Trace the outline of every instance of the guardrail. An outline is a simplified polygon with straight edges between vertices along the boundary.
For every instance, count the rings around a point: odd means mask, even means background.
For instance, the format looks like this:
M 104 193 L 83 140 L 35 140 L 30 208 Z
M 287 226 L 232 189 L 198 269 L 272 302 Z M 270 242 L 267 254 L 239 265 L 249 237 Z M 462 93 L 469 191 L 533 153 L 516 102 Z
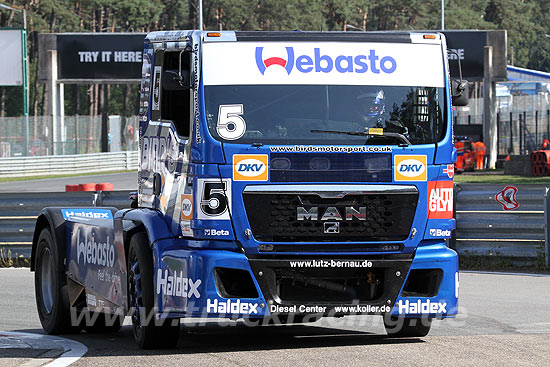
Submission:
M 117 191 L 89 192 L 79 191 L 81 192 L 47 193 L 41 192 L 16 194 L 0 193 L 0 245 L 5 251 L 10 250 L 13 258 L 21 255 L 30 258 L 30 252 L 35 224 L 37 216 L 42 208 L 50 206 L 84 207 L 95 206 L 112 206 L 120 209 L 130 207 L 129 191 Z
M 48 175 L 55 175 L 71 173 L 102 172 L 108 171 L 137 169 L 139 162 L 137 151 L 128 151 L 126 152 L 98 153 L 92 154 L 63 155 L 51 156 L 27 157 L 0 158 L 0 177 L 18 177 Z
M 544 185 L 516 185 L 518 190 L 516 198 L 520 205 L 517 209 L 505 211 L 494 197 L 507 185 L 463 184 L 455 184 L 456 215 L 457 221 L 456 239 L 452 246 L 463 256 L 506 256 L 523 263 L 535 264 L 546 257 L 548 262 L 550 241 L 545 241 L 545 236 L 550 236 L 545 215 L 545 205 L 550 211 L 550 198 L 545 197 L 546 191 Z M 36 217 L 41 209 L 48 206 L 65 206 L 69 207 L 88 206 L 112 206 L 120 209 L 130 207 L 129 191 L 114 191 L 110 192 L 87 192 L 0 194 L 0 247 L 11 250 L 14 255 L 30 256 L 30 248 Z
M 462 256 L 505 256 L 511 258 L 520 263 L 527 263 L 532 265 L 548 256 L 548 244 L 545 240 L 545 231 L 547 227 L 545 217 L 545 196 L 546 190 L 544 185 L 515 185 L 517 192 L 515 198 L 520 206 L 513 210 L 504 210 L 502 205 L 496 199 L 496 195 L 507 186 L 505 185 L 469 184 L 455 184 L 456 218 L 457 222 L 456 239 L 456 249 Z

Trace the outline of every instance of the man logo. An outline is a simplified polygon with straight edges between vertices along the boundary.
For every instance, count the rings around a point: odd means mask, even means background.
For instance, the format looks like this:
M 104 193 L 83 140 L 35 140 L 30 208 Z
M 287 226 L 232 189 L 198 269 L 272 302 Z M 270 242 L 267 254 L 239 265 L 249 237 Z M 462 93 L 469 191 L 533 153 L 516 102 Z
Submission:
M 395 181 L 427 181 L 427 156 L 423 155 L 395 155 L 394 160 L 394 171 Z
M 267 181 L 268 177 L 268 155 L 237 155 L 239 154 L 233 156 L 233 179 L 236 181 Z

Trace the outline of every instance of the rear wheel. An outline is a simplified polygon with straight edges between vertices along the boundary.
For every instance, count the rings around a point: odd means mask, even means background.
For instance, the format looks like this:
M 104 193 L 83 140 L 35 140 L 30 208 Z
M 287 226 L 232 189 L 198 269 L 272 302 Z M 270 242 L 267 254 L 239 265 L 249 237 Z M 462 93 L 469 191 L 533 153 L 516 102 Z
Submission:
M 394 317 L 384 316 L 384 325 L 388 336 L 400 338 L 401 337 L 422 337 L 427 336 L 429 332 L 431 327 L 432 320 L 429 318 L 412 318 Z
M 51 233 L 48 228 L 44 228 L 40 233 L 38 240 L 36 249 L 35 272 L 35 291 L 37 307 L 40 321 L 44 330 L 49 334 L 58 334 L 76 331 L 76 328 L 71 328 L 69 301 L 67 289 L 66 277 L 62 263 L 63 255 L 59 254 Z
M 137 233 L 131 237 L 128 255 L 128 284 L 130 307 L 135 341 L 140 348 L 148 349 L 151 348 L 171 348 L 176 346 L 178 340 L 180 319 L 167 319 L 155 320 L 156 311 L 154 307 L 154 298 L 155 294 L 153 284 L 153 258 L 146 233 Z

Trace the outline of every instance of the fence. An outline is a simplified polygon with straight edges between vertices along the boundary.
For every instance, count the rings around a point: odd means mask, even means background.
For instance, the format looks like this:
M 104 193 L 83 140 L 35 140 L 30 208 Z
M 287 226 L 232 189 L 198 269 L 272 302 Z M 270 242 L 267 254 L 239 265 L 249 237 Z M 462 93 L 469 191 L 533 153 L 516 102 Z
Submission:
M 535 95 L 509 96 L 505 98 L 498 98 L 497 109 L 497 150 L 499 155 L 520 154 L 524 154 L 538 149 L 544 139 L 550 139 L 550 103 L 548 94 L 539 94 Z M 472 98 L 467 108 L 458 110 L 456 121 L 456 125 L 477 125 L 482 135 L 483 105 L 483 98 Z
M 75 154 L 94 153 L 100 152 L 101 142 L 101 131 L 102 127 L 101 116 L 92 117 L 88 116 L 64 116 L 62 125 L 65 129 L 61 134 L 61 140 L 54 142 L 52 128 L 53 120 L 51 116 L 30 116 L 29 121 L 29 131 L 28 156 L 65 155 Z M 13 157 L 24 156 L 25 136 L 25 121 L 23 117 L 5 117 L 0 119 L 0 157 Z M 139 125 L 139 116 L 122 117 L 121 125 L 122 151 L 128 151 L 137 150 L 139 141 L 138 135 Z
M 128 170 L 137 169 L 139 162 L 137 151 L 127 152 L 104 153 L 88 154 L 66 155 L 35 157 L 24 157 L 0 158 L 0 177 L 18 177 L 48 175 L 58 175 L 70 173 L 105 172 L 105 171 Z
M 496 194 L 503 189 L 502 185 L 456 184 L 455 190 L 457 226 L 455 247 L 461 256 L 506 256 L 531 265 L 539 263 L 544 257 L 544 252 L 548 257 L 548 244 L 545 240 L 546 221 L 545 216 L 545 187 L 540 185 L 518 185 L 517 199 L 521 206 L 517 210 L 505 211 L 495 199 Z M 121 208 L 130 207 L 129 191 L 95 193 L 89 192 L 6 194 L 0 194 L 0 247 L 11 249 L 13 254 L 29 255 L 36 216 L 43 207 L 52 206 L 64 206 L 71 207 L 100 205 Z

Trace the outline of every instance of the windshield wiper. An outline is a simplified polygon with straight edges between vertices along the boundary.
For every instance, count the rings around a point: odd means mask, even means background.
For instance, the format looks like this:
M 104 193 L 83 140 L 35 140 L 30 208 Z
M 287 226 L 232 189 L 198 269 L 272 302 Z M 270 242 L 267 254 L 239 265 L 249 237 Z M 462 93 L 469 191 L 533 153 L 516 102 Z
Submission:
M 403 134 L 391 132 L 386 132 L 381 129 L 370 129 L 366 131 L 348 131 L 326 130 L 318 130 L 314 129 L 309 132 L 316 133 L 325 133 L 340 134 L 356 136 L 384 137 L 392 138 L 396 138 L 403 143 L 398 146 L 406 146 L 411 145 L 410 141 Z M 370 130 L 376 130 L 375 132 Z

